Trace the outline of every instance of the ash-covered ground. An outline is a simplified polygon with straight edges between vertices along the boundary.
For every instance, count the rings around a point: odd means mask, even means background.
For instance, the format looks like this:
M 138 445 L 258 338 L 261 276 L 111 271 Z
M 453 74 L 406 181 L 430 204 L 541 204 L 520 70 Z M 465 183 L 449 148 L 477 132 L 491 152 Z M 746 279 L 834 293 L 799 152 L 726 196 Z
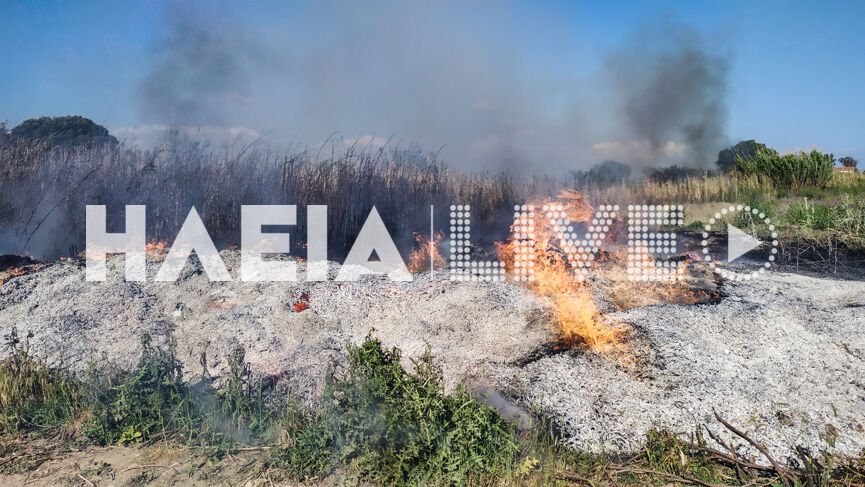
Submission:
M 777 458 L 784 458 L 796 446 L 853 456 L 865 449 L 865 282 L 845 281 L 775 272 L 753 281 L 721 283 L 719 302 L 689 305 L 662 304 L 605 313 L 601 319 L 626 331 L 626 341 L 602 351 L 564 347 L 559 343 L 549 303 L 517 284 L 500 282 L 453 283 L 444 272 L 418 274 L 413 282 L 397 283 L 373 276 L 357 282 L 211 282 L 190 264 L 178 283 L 124 282 L 120 257 L 110 260 L 108 282 L 86 283 L 81 260 L 61 261 L 0 285 L 0 331 L 5 336 L 15 327 L 20 337 L 29 334 L 31 350 L 55 364 L 83 370 L 91 365 L 130 367 L 137 361 L 140 335 L 149 333 L 158 339 L 172 333 L 189 377 L 201 373 L 200 355 L 206 351 L 209 372 L 217 377 L 227 369 L 226 357 L 236 345 L 242 344 L 255 371 L 280 378 L 295 393 L 310 403 L 319 395 L 328 366 L 343 359 L 346 342 L 359 343 L 371 330 L 388 345 L 402 348 L 406 366 L 429 345 L 450 390 L 461 382 L 490 396 L 490 402 L 525 423 L 529 412 L 549 418 L 567 443 L 577 448 L 622 452 L 638 450 L 650 428 L 666 428 L 688 435 L 704 424 L 729 443 L 743 445 L 713 418 L 713 411 L 766 445 Z M 225 250 L 221 255 L 236 278 L 240 254 Z M 598 296 L 600 309 L 610 309 L 605 296 Z M 149 276 L 155 275 L 158 263 L 149 263 Z

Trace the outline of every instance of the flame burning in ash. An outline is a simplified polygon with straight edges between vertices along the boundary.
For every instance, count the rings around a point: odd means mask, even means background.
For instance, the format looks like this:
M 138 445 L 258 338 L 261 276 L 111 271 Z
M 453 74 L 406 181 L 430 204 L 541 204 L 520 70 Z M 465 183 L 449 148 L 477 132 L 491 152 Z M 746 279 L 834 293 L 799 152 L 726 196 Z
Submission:
M 586 285 L 579 277 L 576 271 L 574 259 L 559 246 L 560 237 L 541 210 L 529 215 L 534 221 L 534 247 L 529 249 L 533 254 L 528 257 L 533 260 L 534 280 L 527 282 L 528 287 L 541 296 L 549 300 L 553 306 L 553 318 L 560 330 L 563 339 L 572 345 L 583 343 L 594 349 L 601 350 L 610 345 L 620 343 L 623 339 L 622 330 L 608 325 L 602 319 Z M 571 191 L 567 191 L 559 195 L 557 206 L 564 204 L 566 213 L 572 222 L 586 222 L 592 217 L 593 209 L 581 194 Z M 505 243 L 498 243 L 497 248 L 499 258 L 503 260 L 508 270 L 513 271 L 515 265 L 516 247 L 520 243 L 513 239 Z M 533 206 L 540 209 L 546 202 L 542 202 Z
M 150 242 L 145 245 L 145 250 L 147 258 L 151 260 L 160 261 L 164 260 L 168 252 L 169 248 L 168 242 L 164 241 L 157 241 L 153 242 Z
M 0 275 L 0 285 L 6 284 L 5 282 L 14 278 L 22 276 L 28 273 L 24 267 L 14 267 L 3 271 Z
M 420 233 L 415 233 L 416 248 L 410 254 L 407 265 L 409 271 L 413 273 L 417 273 L 430 270 L 430 264 L 435 269 L 445 267 L 445 262 L 438 249 L 440 244 L 444 239 L 444 232 L 437 232 L 432 240 L 425 235 Z

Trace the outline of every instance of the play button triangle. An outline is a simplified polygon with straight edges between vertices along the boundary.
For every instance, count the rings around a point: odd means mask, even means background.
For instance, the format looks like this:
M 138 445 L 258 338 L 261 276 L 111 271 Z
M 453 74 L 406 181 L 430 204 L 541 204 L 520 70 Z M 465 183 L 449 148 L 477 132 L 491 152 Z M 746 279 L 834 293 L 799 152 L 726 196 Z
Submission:
M 728 223 L 727 228 L 728 232 L 727 253 L 727 262 L 732 262 L 748 252 L 758 247 L 762 242 L 747 233 Z

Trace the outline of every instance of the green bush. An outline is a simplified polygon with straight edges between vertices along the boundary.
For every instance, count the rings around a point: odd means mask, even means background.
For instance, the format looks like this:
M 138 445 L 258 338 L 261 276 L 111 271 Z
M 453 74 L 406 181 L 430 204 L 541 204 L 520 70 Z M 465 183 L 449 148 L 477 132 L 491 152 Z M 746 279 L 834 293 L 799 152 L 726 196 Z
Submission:
M 751 200 L 747 205 L 753 210 L 750 212 L 736 212 L 731 224 L 747 232 L 752 233 L 758 231 L 766 218 L 774 219 L 776 210 L 775 203 L 766 201 L 756 200 Z M 757 214 L 752 213 L 756 208 Z M 759 217 L 764 214 L 763 218 Z
M 53 369 L 29 356 L 24 347 L 6 359 L 0 370 L 0 401 L 3 407 L 0 425 L 3 431 L 17 431 L 18 427 L 57 426 L 78 416 L 85 419 L 81 432 L 96 444 L 126 444 L 167 440 L 214 449 L 216 454 L 227 452 L 239 434 L 246 440 L 274 439 L 267 434 L 281 428 L 287 441 L 275 452 L 274 464 L 298 479 L 319 477 L 338 468 L 368 483 L 398 485 L 442 484 L 459 485 L 511 475 L 520 449 L 514 428 L 495 411 L 471 398 L 463 387 L 450 396 L 443 393 L 440 370 L 434 365 L 428 349 L 409 373 L 401 367 L 399 349 L 385 350 L 379 340 L 369 337 L 359 346 L 349 346 L 347 365 L 328 373 L 322 405 L 312 412 L 289 399 L 270 401 L 260 382 L 253 378 L 240 347 L 229 356 L 229 371 L 225 386 L 217 393 L 206 380 L 190 387 L 184 380 L 172 336 L 165 347 L 154 346 L 149 335 L 142 336 L 142 355 L 135 369 L 125 374 L 94 370 L 79 379 L 60 369 Z
M 750 156 L 746 157 L 737 156 L 736 161 L 737 168 L 741 173 L 765 178 L 777 188 L 797 189 L 809 186 L 824 188 L 833 176 L 834 158 L 831 154 L 826 154 L 813 150 L 809 153 L 802 152 L 780 155 L 772 150 L 760 150 Z
M 75 416 L 81 401 L 81 390 L 77 383 L 56 369 L 49 368 L 43 361 L 36 360 L 30 353 L 26 342 L 22 344 L 14 327 L 6 338 L 10 353 L 0 365 L 0 432 L 8 433 L 28 429 L 58 426 L 71 419 Z
M 818 230 L 826 230 L 835 227 L 835 212 L 832 207 L 824 205 L 815 205 L 806 199 L 801 203 L 792 204 L 787 212 L 786 217 L 787 221 L 799 227 Z
M 181 363 L 177 360 L 174 341 L 170 338 L 167 348 L 153 347 L 150 335 L 143 335 L 142 340 L 142 354 L 138 366 L 120 385 L 109 390 L 103 399 L 93 405 L 93 417 L 85 427 L 85 434 L 93 440 L 101 444 L 112 443 L 126 444 L 148 440 L 158 435 L 164 437 L 179 435 L 191 437 L 194 432 L 199 430 L 201 419 L 188 388 L 183 380 Z
M 251 372 L 249 363 L 245 361 L 245 349 L 238 344 L 232 351 L 228 358 L 229 372 L 225 386 L 218 392 L 218 411 L 215 411 L 214 422 L 216 429 L 228 434 L 233 437 L 249 439 L 250 436 L 269 436 L 278 415 L 279 401 L 270 401 L 262 380 Z
M 293 443 L 280 454 L 289 471 L 300 477 L 312 477 L 324 473 L 338 461 L 363 480 L 392 485 L 414 485 L 430 483 L 464 484 L 474 476 L 502 473 L 517 453 L 518 445 L 513 427 L 504 421 L 498 413 L 474 400 L 462 387 L 452 395 L 443 394 L 440 371 L 435 367 L 428 351 L 414 363 L 414 370 L 409 373 L 401 368 L 399 349 L 385 350 L 379 340 L 368 337 L 360 347 L 349 347 L 347 368 L 331 376 L 326 387 L 323 411 L 304 427 L 290 433 Z

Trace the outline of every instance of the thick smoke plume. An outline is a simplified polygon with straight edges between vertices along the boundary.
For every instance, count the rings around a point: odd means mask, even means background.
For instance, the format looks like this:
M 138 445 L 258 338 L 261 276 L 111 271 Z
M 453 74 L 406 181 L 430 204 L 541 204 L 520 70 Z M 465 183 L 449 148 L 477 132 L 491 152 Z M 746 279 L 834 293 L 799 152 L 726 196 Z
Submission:
M 143 118 L 150 123 L 159 123 L 177 126 L 220 126 L 231 122 L 230 117 L 232 107 L 244 103 L 251 93 L 253 76 L 267 72 L 263 56 L 266 51 L 246 29 L 193 15 L 175 6 L 165 17 L 163 34 L 156 42 L 149 69 L 139 88 Z
M 687 27 L 669 24 L 634 35 L 610 49 L 600 67 L 587 70 L 572 44 L 557 41 L 574 37 L 580 26 L 551 22 L 542 26 L 550 35 L 539 40 L 518 35 L 526 30 L 497 3 L 470 11 L 455 4 L 363 3 L 330 4 L 322 1 L 280 18 L 278 24 L 263 27 L 172 10 L 151 56 L 151 65 L 140 87 L 143 123 L 198 127 L 251 128 L 240 133 L 267 133 L 270 143 L 315 149 L 328 139 L 371 146 L 420 144 L 426 151 L 437 151 L 450 166 L 471 169 L 509 169 L 518 172 L 552 173 L 585 168 L 607 158 L 635 165 L 680 164 L 698 166 L 709 164 L 725 142 L 727 59 Z M 502 32 L 515 33 L 508 41 Z
M 632 42 L 609 57 L 606 68 L 613 79 L 621 101 L 620 110 L 624 120 L 638 140 L 646 140 L 649 145 L 650 155 L 662 161 L 668 150 L 676 150 L 675 144 L 683 144 L 683 154 L 691 165 L 704 165 L 712 161 L 726 141 L 725 130 L 727 115 L 726 103 L 728 62 L 725 57 L 709 51 L 698 36 L 682 27 L 667 26 L 664 32 L 652 31 L 639 33 Z

